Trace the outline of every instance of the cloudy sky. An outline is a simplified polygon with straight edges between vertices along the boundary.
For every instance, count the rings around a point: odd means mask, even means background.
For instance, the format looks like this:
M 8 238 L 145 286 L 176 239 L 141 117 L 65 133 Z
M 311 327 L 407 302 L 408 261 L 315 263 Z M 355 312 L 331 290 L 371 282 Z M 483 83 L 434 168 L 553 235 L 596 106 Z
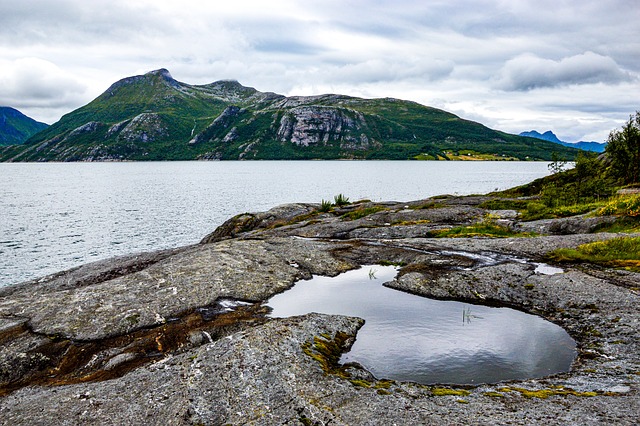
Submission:
M 437 107 L 497 129 L 513 133 L 529 130 L 553 130 L 562 140 L 605 140 L 610 130 L 620 127 L 640 105 L 640 3 L 636 0 L 467 0 L 281 0 L 243 0 L 225 1 L 187 0 L 0 0 L 0 105 L 12 106 L 41 121 L 53 123 L 66 113 L 89 102 L 118 79 L 166 67 L 177 80 L 192 84 L 204 84 L 223 79 L 234 79 L 249 87 L 289 95 L 336 93 L 365 97 L 398 97 Z

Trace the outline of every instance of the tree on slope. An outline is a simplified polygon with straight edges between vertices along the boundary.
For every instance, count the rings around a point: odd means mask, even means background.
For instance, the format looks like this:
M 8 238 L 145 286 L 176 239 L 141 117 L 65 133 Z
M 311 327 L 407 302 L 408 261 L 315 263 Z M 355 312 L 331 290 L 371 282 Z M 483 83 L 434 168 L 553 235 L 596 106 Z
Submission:
M 619 179 L 625 184 L 637 183 L 640 182 L 640 111 L 636 111 L 635 116 L 631 115 L 628 122 L 623 126 L 621 130 L 614 130 L 609 134 L 606 152 L 610 164 L 609 169 L 613 176 Z

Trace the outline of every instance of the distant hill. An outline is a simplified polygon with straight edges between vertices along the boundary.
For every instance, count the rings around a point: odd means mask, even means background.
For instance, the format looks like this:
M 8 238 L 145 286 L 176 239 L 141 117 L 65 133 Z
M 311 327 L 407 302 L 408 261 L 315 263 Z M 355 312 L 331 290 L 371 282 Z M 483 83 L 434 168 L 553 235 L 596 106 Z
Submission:
M 604 152 L 607 143 L 592 142 L 588 142 L 582 141 L 573 143 L 569 142 L 565 142 L 558 139 L 556 135 L 552 131 L 547 131 L 542 134 L 534 130 L 527 132 L 523 132 L 519 134 L 521 136 L 530 137 L 538 139 L 545 140 L 559 144 L 564 145 L 562 146 L 572 147 L 587 151 L 600 152 Z
M 190 85 L 174 80 L 167 70 L 162 69 L 117 81 L 92 102 L 62 117 L 58 122 L 29 139 L 24 146 L 1 150 L 0 159 L 4 161 L 58 161 L 244 159 L 512 159 L 549 160 L 557 145 L 545 141 L 508 134 L 490 129 L 478 123 L 462 119 L 450 113 L 413 102 L 389 98 L 379 99 L 364 99 L 340 95 L 300 96 L 288 97 L 243 86 L 238 82 L 225 80 L 203 85 Z M 561 154 L 572 159 L 579 151 L 564 147 Z
M 48 125 L 37 121 L 23 114 L 19 111 L 13 108 L 7 107 L 0 107 L 0 145 L 5 145 L 22 144 L 30 137 L 40 131 L 48 127 Z

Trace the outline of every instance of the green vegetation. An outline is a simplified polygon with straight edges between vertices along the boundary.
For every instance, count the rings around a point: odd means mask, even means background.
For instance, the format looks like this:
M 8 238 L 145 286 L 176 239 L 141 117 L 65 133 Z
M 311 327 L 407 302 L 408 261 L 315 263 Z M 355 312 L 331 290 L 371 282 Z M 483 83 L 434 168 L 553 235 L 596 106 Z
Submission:
M 334 205 L 339 207 L 344 206 L 350 204 L 349 200 L 350 199 L 342 194 L 337 194 L 339 195 L 334 196 Z
M 635 233 L 640 232 L 640 217 L 634 217 L 623 216 L 616 218 L 614 222 L 610 223 L 601 224 L 595 228 L 595 232 L 625 233 Z
M 176 82 L 165 69 L 120 80 L 90 103 L 62 117 L 60 121 L 30 138 L 22 148 L 0 149 L 0 160 L 27 161 L 131 160 L 250 159 L 416 159 L 450 160 L 489 159 L 550 160 L 552 151 L 572 160 L 579 151 L 549 142 L 502 133 L 444 111 L 413 102 L 394 99 L 363 99 L 337 95 L 328 95 L 303 98 L 293 106 L 285 106 L 283 96 L 259 92 L 232 81 L 223 81 L 197 86 Z
M 334 375 L 347 380 L 356 387 L 376 389 L 379 395 L 390 395 L 388 389 L 395 383 L 390 380 L 379 380 L 372 382 L 362 379 L 353 378 L 344 366 L 340 365 L 339 362 L 342 353 L 346 348 L 346 344 L 349 338 L 348 334 L 342 332 L 338 332 L 333 337 L 327 334 L 323 334 L 319 336 L 314 336 L 313 343 L 309 342 L 302 343 L 302 349 L 305 354 L 315 360 L 320 366 L 325 373 Z
M 440 238 L 453 238 L 476 237 L 483 237 L 502 238 L 518 236 L 524 237 L 534 235 L 529 233 L 522 233 L 516 232 L 503 225 L 497 224 L 495 218 L 491 215 L 486 215 L 482 221 L 468 226 L 461 226 L 447 229 L 435 230 L 427 232 L 427 237 Z
M 377 212 L 385 210 L 385 208 L 381 206 L 373 206 L 369 207 L 361 207 L 357 209 L 342 215 L 342 218 L 349 220 L 354 220 L 362 218 Z
M 634 188 L 639 187 L 640 149 L 640 112 L 636 112 L 625 125 L 621 131 L 614 130 L 610 133 L 608 145 L 603 155 L 585 152 L 578 155 L 575 160 L 575 167 L 565 171 L 566 160 L 557 154 L 553 153 L 553 160 L 549 167 L 553 174 L 525 185 L 495 194 L 497 198 L 483 203 L 481 207 L 489 209 L 512 209 L 518 211 L 521 220 L 531 220 L 566 217 L 585 214 L 608 215 L 617 215 L 621 218 L 613 225 L 602 226 L 599 230 L 637 230 L 638 224 L 635 218 L 640 217 L 640 195 L 632 193 Z M 619 189 L 623 189 L 631 194 L 616 195 Z
M 471 394 L 471 392 L 467 390 L 463 389 L 442 388 L 438 387 L 434 387 L 429 390 L 436 396 L 446 396 L 450 395 L 457 396 L 467 396 Z
M 314 337 L 313 343 L 305 342 L 302 346 L 303 352 L 318 362 L 325 373 L 337 375 L 343 378 L 350 378 L 350 375 L 340 366 L 339 361 L 342 353 L 346 346 L 346 343 L 350 336 L 343 332 L 339 332 L 333 337 L 326 335 Z
M 558 263 L 567 262 L 588 262 L 598 264 L 603 266 L 628 269 L 633 271 L 640 272 L 640 237 L 620 237 L 604 241 L 594 242 L 581 245 L 574 249 L 567 249 L 569 248 L 555 250 L 547 254 L 547 259 Z
M 9 107 L 4 107 L 0 106 L 0 148 L 4 145 L 23 144 L 28 138 L 42 130 L 46 129 L 49 125 L 38 122 L 26 116 L 17 110 Z M 3 151 L 0 151 L 1 156 Z
M 499 392 L 519 392 L 523 396 L 527 398 L 533 398 L 546 399 L 551 396 L 567 396 L 569 395 L 583 397 L 590 397 L 597 396 L 598 392 L 578 392 L 572 389 L 560 386 L 560 387 L 548 389 L 531 390 L 518 387 L 503 387 L 498 389 Z
M 589 202 L 581 204 L 560 205 L 554 207 L 550 207 L 543 203 L 539 202 L 528 202 L 526 209 L 520 212 L 520 217 L 522 220 L 529 221 L 541 219 L 559 218 L 568 217 L 585 214 L 593 211 L 602 205 L 602 203 L 593 202 Z
M 596 214 L 601 215 L 619 215 L 633 217 L 640 217 L 640 194 L 635 194 L 633 195 L 624 195 L 612 198 L 602 207 L 598 210 Z
M 330 212 L 333 206 L 331 202 L 323 199 L 320 206 L 319 211 L 322 212 L 327 213 L 325 212 Z
M 631 184 L 640 182 L 640 111 L 636 111 L 635 116 L 631 115 L 627 123 L 623 126 L 621 130 L 615 130 L 610 133 L 606 150 L 610 166 L 609 170 L 611 174 L 625 184 Z

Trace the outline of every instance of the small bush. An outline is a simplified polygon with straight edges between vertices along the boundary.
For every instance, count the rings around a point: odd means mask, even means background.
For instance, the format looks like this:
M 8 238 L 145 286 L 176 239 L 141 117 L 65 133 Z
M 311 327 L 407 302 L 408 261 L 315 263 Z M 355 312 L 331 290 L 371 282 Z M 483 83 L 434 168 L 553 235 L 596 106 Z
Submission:
M 338 206 L 342 206 L 350 204 L 349 200 L 350 199 L 342 194 L 337 194 L 339 195 L 334 196 L 334 205 Z
M 327 212 L 331 211 L 332 207 L 332 203 L 330 201 L 322 199 L 321 204 L 319 210 L 321 212 Z

